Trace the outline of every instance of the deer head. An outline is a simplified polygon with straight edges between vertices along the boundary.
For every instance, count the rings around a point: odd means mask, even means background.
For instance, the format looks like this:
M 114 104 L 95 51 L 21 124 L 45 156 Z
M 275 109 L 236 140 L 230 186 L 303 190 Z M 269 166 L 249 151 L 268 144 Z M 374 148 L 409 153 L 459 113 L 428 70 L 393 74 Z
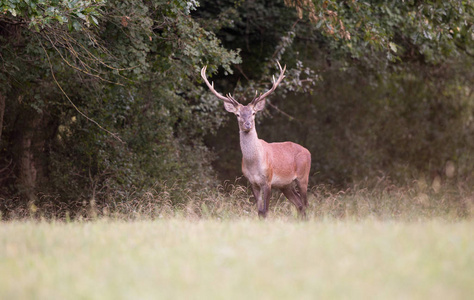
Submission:
M 206 73 L 207 66 L 203 67 L 201 71 L 201 75 L 209 89 L 220 99 L 224 101 L 224 106 L 227 111 L 235 114 L 238 120 L 239 127 L 240 131 L 246 132 L 250 132 L 254 128 L 255 120 L 255 116 L 257 112 L 263 110 L 265 106 L 266 101 L 266 97 L 272 93 L 281 82 L 285 76 L 286 64 L 283 69 L 279 63 L 277 62 L 280 70 L 280 74 L 277 80 L 273 77 L 273 84 L 272 88 L 263 94 L 257 95 L 249 104 L 243 105 L 234 99 L 230 93 L 225 96 L 222 95 L 215 90 L 213 82 L 211 83 L 207 80 Z

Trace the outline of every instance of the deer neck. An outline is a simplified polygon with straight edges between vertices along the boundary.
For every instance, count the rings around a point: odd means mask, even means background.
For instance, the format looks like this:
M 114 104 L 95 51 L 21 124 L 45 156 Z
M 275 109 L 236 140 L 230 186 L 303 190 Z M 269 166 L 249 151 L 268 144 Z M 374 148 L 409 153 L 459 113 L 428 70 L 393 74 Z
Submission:
M 258 137 L 255 127 L 254 127 L 248 132 L 240 131 L 240 143 L 243 159 L 244 162 L 251 163 L 256 163 L 263 160 L 262 150 L 262 146 Z

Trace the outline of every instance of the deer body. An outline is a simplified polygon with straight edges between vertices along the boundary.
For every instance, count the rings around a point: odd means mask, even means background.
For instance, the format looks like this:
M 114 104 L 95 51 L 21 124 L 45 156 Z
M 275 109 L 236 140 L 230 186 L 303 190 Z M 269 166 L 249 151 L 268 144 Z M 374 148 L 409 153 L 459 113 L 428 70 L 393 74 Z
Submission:
M 311 163 L 311 154 L 307 149 L 293 142 L 268 143 L 258 138 L 255 126 L 255 115 L 265 107 L 265 97 L 272 92 L 284 77 L 284 71 L 279 64 L 281 72 L 280 77 L 275 81 L 271 90 L 256 98 L 249 104 L 245 106 L 239 103 L 229 95 L 225 97 L 216 92 L 205 76 L 206 67 L 203 68 L 201 74 L 207 85 L 215 95 L 224 101 L 224 106 L 227 111 L 235 114 L 238 121 L 240 133 L 240 143 L 242 154 L 242 170 L 244 175 L 250 182 L 254 196 L 257 201 L 259 216 L 265 217 L 268 210 L 272 187 L 280 189 L 283 193 L 296 207 L 300 216 L 305 216 L 305 210 L 307 206 L 307 189 Z
M 273 143 L 268 143 L 258 138 L 254 129 L 255 134 L 244 133 L 240 135 L 242 155 L 242 171 L 246 178 L 253 184 L 261 183 L 262 179 L 270 183 L 272 187 L 281 188 L 290 184 L 298 178 L 298 171 L 305 171 L 305 160 L 310 158 L 309 151 L 297 144 L 291 142 Z M 296 155 L 293 153 L 299 153 Z

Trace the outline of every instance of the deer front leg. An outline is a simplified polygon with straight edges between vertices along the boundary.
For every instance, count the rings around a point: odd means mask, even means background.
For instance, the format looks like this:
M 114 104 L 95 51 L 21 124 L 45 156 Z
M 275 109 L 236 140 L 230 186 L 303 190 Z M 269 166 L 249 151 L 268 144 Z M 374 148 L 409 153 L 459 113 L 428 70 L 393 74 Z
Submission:
M 259 217 L 260 215 L 260 210 L 262 206 L 263 208 L 262 201 L 263 203 L 262 198 L 263 194 L 259 185 L 255 183 L 252 183 L 251 185 L 253 194 L 255 198 L 257 205 L 257 206 L 259 213 Z
M 269 184 L 265 184 L 262 186 L 258 186 L 259 191 L 257 200 L 258 214 L 260 218 L 265 218 L 268 210 L 270 197 L 271 197 L 271 187 Z

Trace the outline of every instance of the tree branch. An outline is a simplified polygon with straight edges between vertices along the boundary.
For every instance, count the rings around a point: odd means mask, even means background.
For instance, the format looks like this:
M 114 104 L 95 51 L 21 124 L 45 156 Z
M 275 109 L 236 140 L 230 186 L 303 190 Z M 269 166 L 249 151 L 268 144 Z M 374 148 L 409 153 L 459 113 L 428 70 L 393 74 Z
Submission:
M 55 76 L 52 64 L 49 56 L 41 41 L 39 41 L 40 44 L 43 49 L 46 56 L 47 57 L 50 68 L 51 73 L 54 80 L 57 85 L 61 91 L 78 113 L 88 120 L 89 121 L 93 123 L 101 129 L 109 134 L 117 140 L 123 144 L 125 144 L 125 142 L 118 136 L 119 135 L 108 130 L 102 126 L 97 122 L 89 117 L 78 108 L 69 97 L 63 89 L 57 80 Z

